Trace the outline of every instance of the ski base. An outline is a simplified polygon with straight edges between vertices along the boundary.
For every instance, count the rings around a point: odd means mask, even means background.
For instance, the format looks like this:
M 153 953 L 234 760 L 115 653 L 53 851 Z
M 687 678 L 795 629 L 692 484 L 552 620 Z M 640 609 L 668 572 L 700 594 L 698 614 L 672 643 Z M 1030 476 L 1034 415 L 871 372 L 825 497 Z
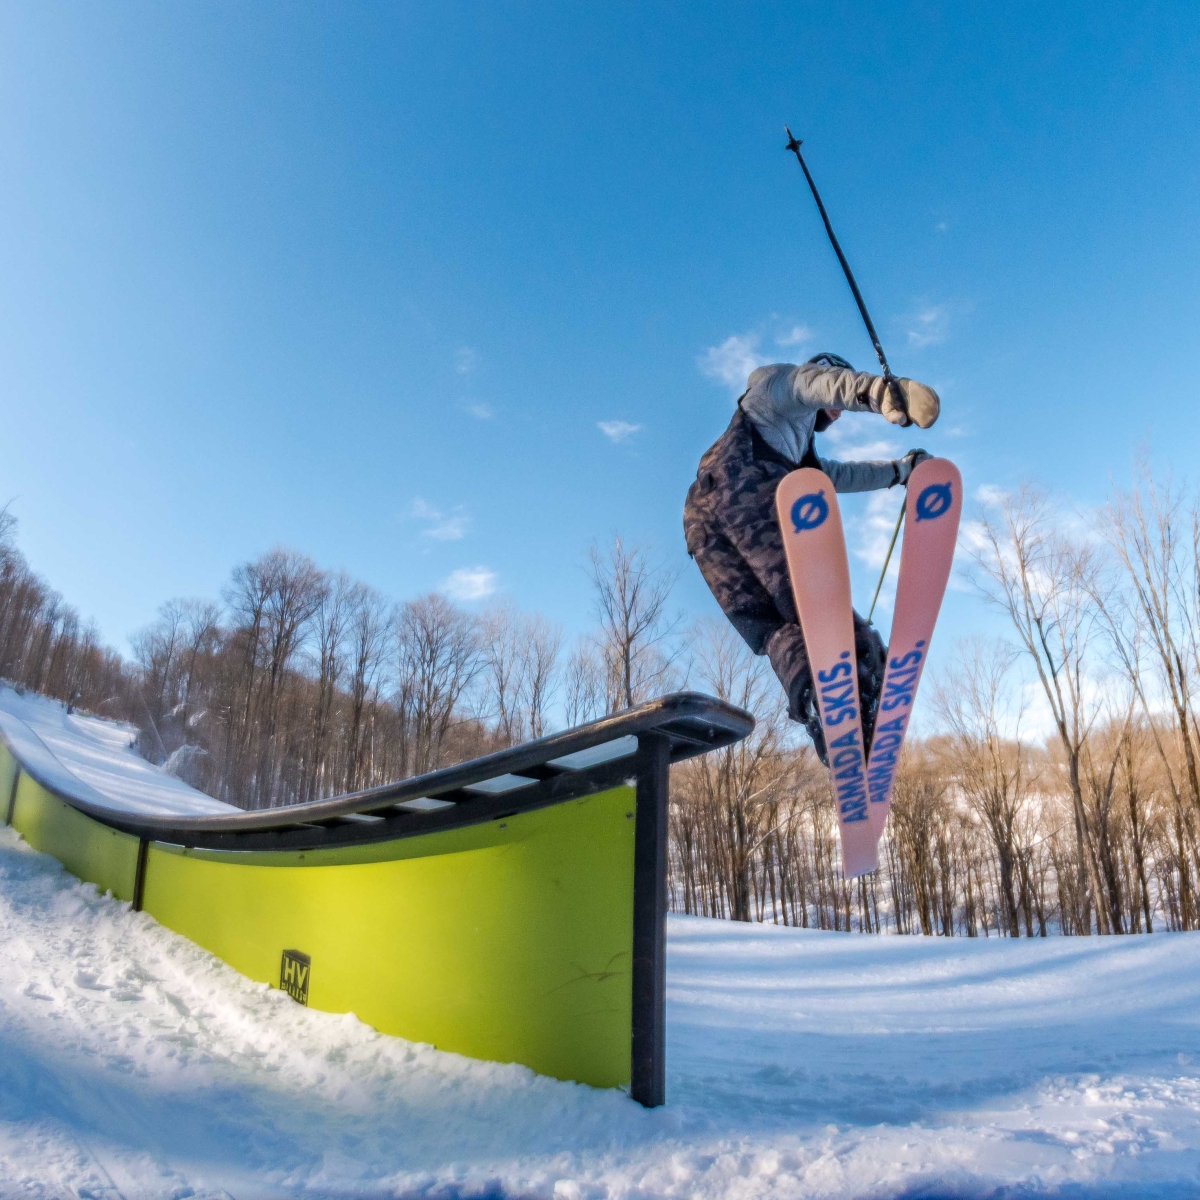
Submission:
M 868 765 L 869 823 L 876 841 L 882 836 L 893 793 L 895 777 L 917 690 L 952 565 L 962 504 L 962 485 L 960 471 L 947 459 L 930 458 L 917 465 L 908 481 L 905 505 L 904 532 L 887 662 Z
M 823 472 L 813 468 L 801 468 L 786 475 L 776 490 L 776 505 L 793 592 L 810 663 L 828 752 L 830 775 L 838 813 L 844 875 L 850 879 L 877 868 L 877 841 L 870 820 L 848 563 L 841 519 L 833 484 Z

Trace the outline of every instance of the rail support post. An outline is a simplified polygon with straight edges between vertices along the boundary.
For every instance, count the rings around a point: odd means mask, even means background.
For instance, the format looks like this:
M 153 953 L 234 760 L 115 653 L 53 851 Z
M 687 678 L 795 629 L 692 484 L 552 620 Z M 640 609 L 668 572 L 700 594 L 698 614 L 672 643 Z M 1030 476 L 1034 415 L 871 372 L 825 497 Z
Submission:
M 19 763 L 15 763 L 13 776 L 9 796 L 7 802 L 5 824 L 11 826 L 13 822 L 15 811 L 18 787 L 20 782 L 21 768 Z
M 667 908 L 667 851 L 670 739 L 660 732 L 640 735 L 636 757 L 636 799 L 632 986 L 631 1097 L 648 1108 L 662 1105 L 665 1100 L 665 923 Z

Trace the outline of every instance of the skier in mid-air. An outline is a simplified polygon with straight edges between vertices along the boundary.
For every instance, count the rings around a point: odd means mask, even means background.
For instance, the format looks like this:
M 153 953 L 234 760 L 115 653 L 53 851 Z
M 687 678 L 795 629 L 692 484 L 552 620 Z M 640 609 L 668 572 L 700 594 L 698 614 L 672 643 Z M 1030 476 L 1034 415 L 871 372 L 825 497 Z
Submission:
M 843 358 L 821 353 L 802 365 L 780 364 L 755 369 L 727 430 L 701 458 L 696 480 L 690 487 L 683 511 L 687 549 L 727 617 L 756 656 L 766 654 L 787 695 L 789 717 L 805 726 L 823 763 L 827 754 L 809 661 L 796 610 L 775 505 L 775 491 L 781 479 L 801 465 L 825 471 L 839 494 L 906 485 L 914 467 L 930 455 L 915 448 L 898 460 L 845 463 L 817 457 L 813 435 L 824 430 L 845 411 L 878 413 L 893 424 L 930 428 L 939 414 L 939 398 L 932 388 L 914 381 L 856 372 Z M 873 625 L 853 613 L 864 739 L 869 744 L 886 662 L 886 649 Z

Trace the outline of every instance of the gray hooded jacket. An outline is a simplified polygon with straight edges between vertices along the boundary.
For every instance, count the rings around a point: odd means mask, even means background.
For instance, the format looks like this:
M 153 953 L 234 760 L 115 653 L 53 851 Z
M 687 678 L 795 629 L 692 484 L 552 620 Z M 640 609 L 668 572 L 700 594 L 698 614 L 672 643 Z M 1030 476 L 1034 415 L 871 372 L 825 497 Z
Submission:
M 781 364 L 759 367 L 749 375 L 748 389 L 738 403 L 765 441 L 788 461 L 798 465 L 809 451 L 820 410 L 829 409 L 857 412 L 879 411 L 867 394 L 878 376 L 812 361 L 801 365 Z M 897 481 L 897 468 L 893 461 L 842 462 L 820 458 L 821 466 L 839 493 L 861 492 L 889 487 Z

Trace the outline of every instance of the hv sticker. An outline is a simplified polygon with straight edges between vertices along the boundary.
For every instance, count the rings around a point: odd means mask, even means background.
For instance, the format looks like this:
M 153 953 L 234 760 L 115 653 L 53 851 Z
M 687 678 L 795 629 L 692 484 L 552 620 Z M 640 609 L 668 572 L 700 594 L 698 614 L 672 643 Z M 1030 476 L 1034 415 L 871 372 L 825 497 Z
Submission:
M 303 1005 L 308 1005 L 308 999 L 311 964 L 310 957 L 297 950 L 284 950 L 282 954 L 280 976 L 280 989 L 284 991 L 294 1000 Z

